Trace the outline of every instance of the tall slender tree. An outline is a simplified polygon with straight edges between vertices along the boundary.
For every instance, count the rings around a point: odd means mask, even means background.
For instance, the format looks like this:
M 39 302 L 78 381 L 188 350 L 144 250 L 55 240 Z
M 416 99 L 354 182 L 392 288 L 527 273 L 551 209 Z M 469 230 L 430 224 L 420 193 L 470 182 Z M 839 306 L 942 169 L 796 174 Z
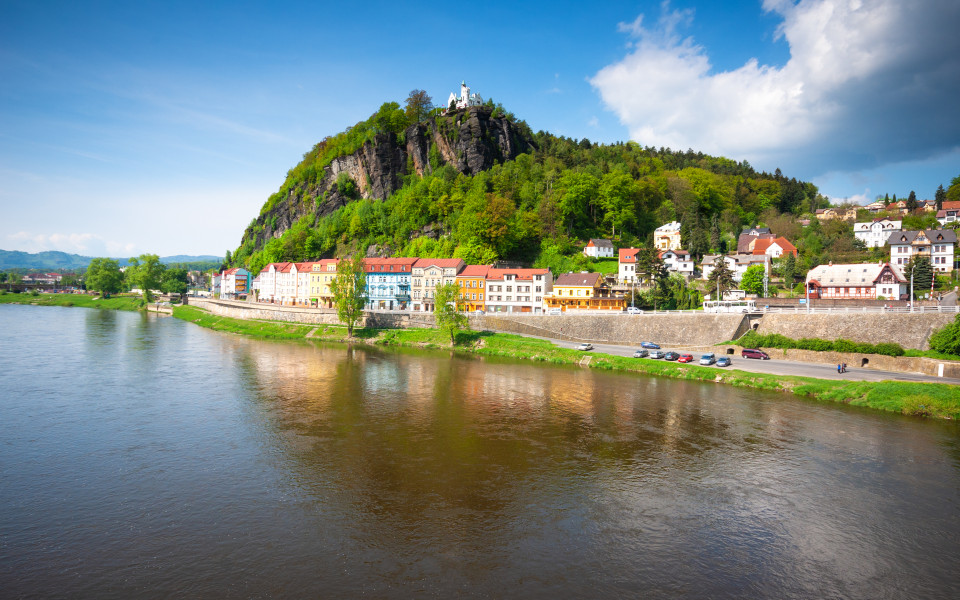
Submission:
M 946 199 L 946 192 L 942 184 L 940 184 L 937 189 L 935 194 L 935 198 L 936 206 L 937 211 L 943 210 L 943 203 Z
M 353 329 L 362 316 L 364 307 L 367 301 L 367 283 L 363 255 L 358 252 L 351 257 L 341 259 L 337 265 L 337 273 L 330 286 L 333 297 L 333 301 L 337 311 L 338 319 L 348 328 L 348 337 L 353 337 Z
M 460 301 L 460 290 L 457 284 L 451 282 L 437 287 L 434 294 L 435 306 L 434 312 L 438 328 L 449 333 L 451 340 L 451 345 L 455 345 L 456 334 L 467 326 L 468 318 L 459 310 L 458 305 Z
M 710 290 L 712 294 L 714 290 L 718 292 L 718 296 L 715 300 L 721 300 L 724 292 L 732 288 L 734 282 L 733 278 L 733 274 L 727 265 L 722 255 L 718 255 L 714 260 L 714 268 L 711 272 L 707 280 L 711 283 Z

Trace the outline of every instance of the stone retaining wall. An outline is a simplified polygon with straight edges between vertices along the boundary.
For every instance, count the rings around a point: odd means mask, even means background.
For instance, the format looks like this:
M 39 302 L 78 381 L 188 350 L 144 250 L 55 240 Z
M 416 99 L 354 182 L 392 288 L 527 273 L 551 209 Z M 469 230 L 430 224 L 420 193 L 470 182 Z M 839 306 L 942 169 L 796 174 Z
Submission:
M 794 314 L 773 313 L 764 315 L 759 321 L 756 331 L 760 334 L 780 334 L 793 339 L 808 338 L 820 338 L 829 340 L 844 339 L 875 344 L 885 342 L 895 342 L 908 349 L 929 350 L 929 338 L 933 332 L 954 320 L 956 313 L 852 313 Z

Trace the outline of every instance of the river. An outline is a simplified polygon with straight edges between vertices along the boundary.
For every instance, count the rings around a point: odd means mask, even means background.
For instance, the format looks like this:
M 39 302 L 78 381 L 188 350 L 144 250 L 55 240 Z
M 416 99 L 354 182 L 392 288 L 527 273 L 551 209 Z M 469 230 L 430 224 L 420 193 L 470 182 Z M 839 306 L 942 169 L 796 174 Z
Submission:
M 960 432 L 957 425 L 814 402 L 783 394 L 566 367 L 423 352 L 266 342 L 212 332 L 169 317 L 88 309 L 0 305 L 0 596 L 7 598 L 247 598 L 286 597 L 737 598 L 955 598 L 960 551 Z

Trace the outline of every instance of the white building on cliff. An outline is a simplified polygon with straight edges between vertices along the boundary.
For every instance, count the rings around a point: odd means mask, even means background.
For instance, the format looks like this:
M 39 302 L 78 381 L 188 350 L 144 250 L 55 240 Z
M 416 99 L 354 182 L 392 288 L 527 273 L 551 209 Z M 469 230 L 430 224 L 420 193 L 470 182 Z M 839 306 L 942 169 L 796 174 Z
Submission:
M 482 97 L 478 94 L 470 94 L 470 88 L 462 80 L 461 85 L 460 96 L 458 97 L 453 93 L 450 94 L 447 104 L 448 111 L 452 102 L 455 106 L 455 109 L 461 109 L 473 106 L 478 106 L 482 105 L 483 101 Z

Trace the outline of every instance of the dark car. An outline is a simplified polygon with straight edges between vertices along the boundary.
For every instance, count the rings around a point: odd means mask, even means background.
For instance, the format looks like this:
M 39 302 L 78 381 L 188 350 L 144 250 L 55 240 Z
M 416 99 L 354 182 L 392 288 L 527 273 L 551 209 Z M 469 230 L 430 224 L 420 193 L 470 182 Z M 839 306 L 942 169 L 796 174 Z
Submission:
M 664 353 L 664 360 L 671 361 L 675 361 L 679 359 L 680 358 L 680 354 L 676 352 L 671 351 Z
M 694 358 L 691 354 L 685 353 L 681 353 L 678 359 L 678 362 L 683 363 L 691 363 L 694 359 Z
M 645 341 L 640 344 L 642 348 L 651 349 L 660 349 L 660 346 L 654 343 L 646 341 Z
M 733 363 L 730 358 L 724 356 L 717 359 L 715 365 L 718 367 L 725 367 L 729 366 Z
M 744 358 L 748 358 L 764 360 L 768 360 L 771 358 L 766 353 L 761 350 L 757 349 L 743 349 L 740 355 Z
M 635 358 L 644 358 L 648 356 L 649 352 L 645 349 L 636 350 L 633 356 Z

